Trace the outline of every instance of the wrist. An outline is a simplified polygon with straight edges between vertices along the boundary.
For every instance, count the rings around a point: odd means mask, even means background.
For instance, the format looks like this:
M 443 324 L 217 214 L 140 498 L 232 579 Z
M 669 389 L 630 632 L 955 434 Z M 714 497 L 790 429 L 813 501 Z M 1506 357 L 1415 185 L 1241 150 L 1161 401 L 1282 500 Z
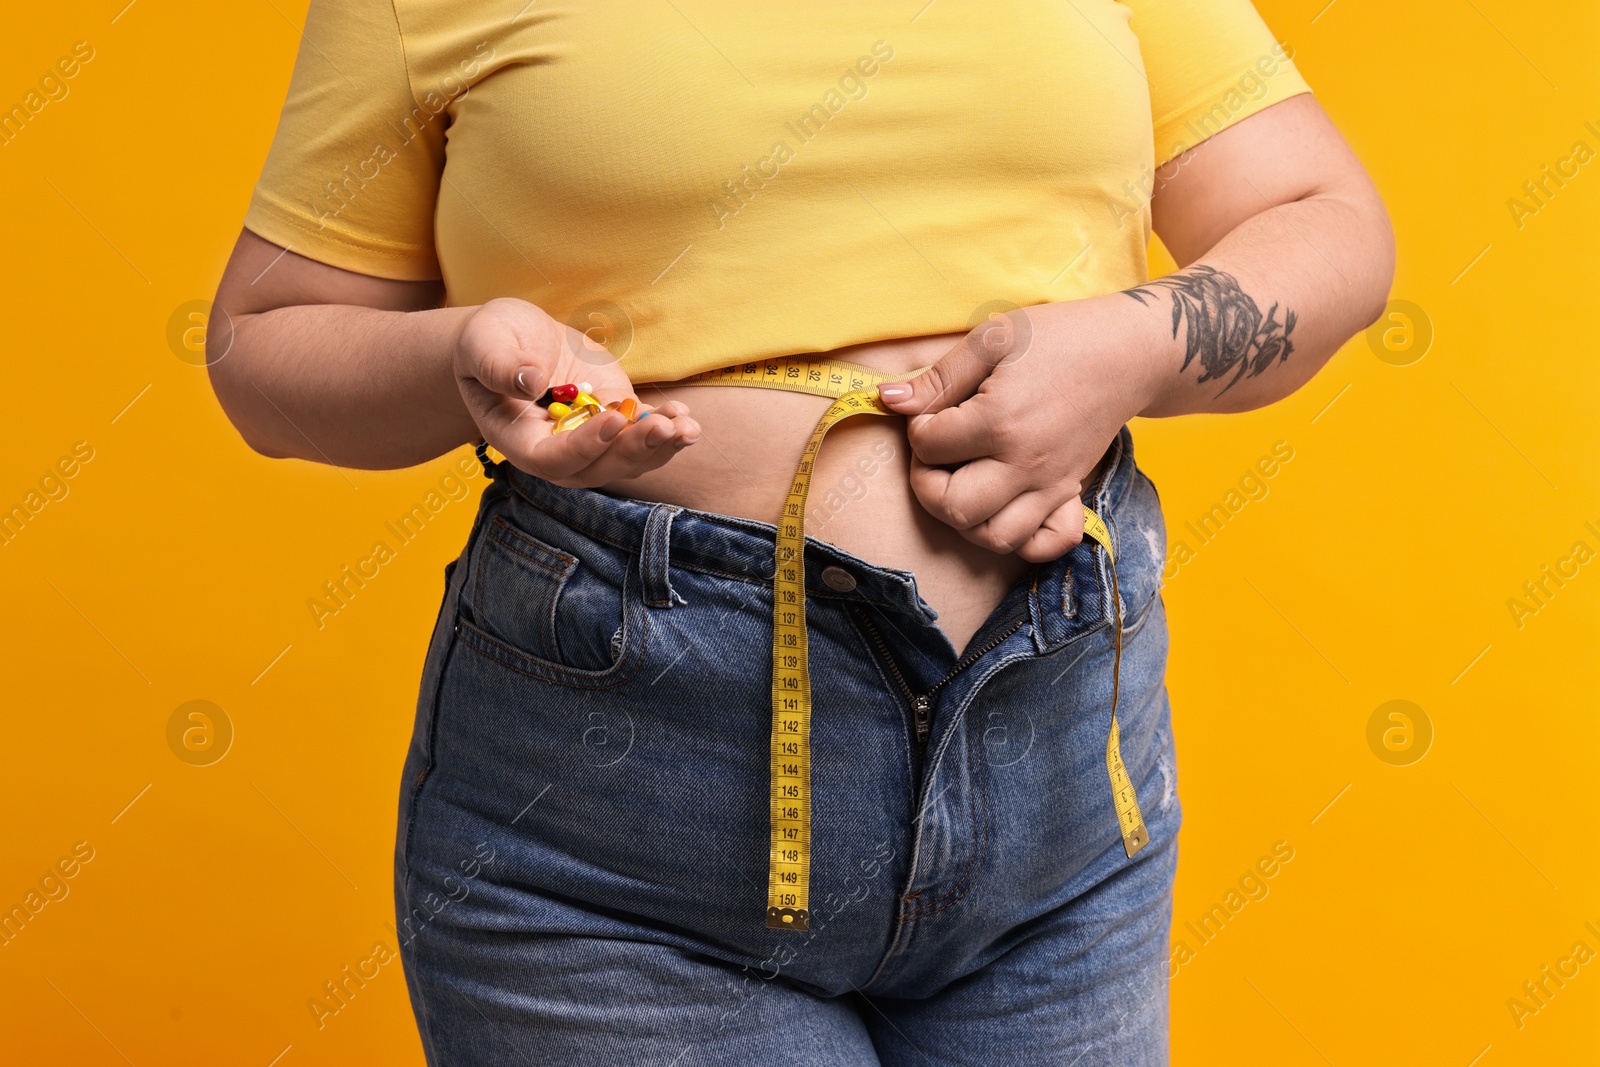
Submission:
M 452 380 L 458 382 L 463 378 L 473 376 L 465 369 L 468 367 L 475 319 L 484 312 L 487 305 L 474 305 L 455 308 L 440 309 L 428 313 L 443 316 L 444 342 L 443 350 L 448 354 L 449 370 Z
M 443 356 L 434 363 L 438 377 L 436 387 L 441 402 L 446 409 L 452 427 L 451 434 L 458 444 L 475 445 L 484 438 L 464 394 L 464 381 L 472 377 L 470 356 L 473 321 L 483 309 L 483 304 L 433 309 L 413 314 L 426 317 L 425 333 L 432 339 L 431 350 Z
M 1078 388 L 1091 381 L 1109 406 L 1118 427 L 1133 417 L 1159 410 L 1177 376 L 1174 372 L 1182 358 L 1181 345 L 1171 334 L 1166 314 L 1154 314 L 1122 293 L 1116 292 L 1080 300 L 1059 302 L 1028 309 L 1043 340 L 1042 351 L 1050 354 L 1050 364 L 1067 377 L 1067 385 Z

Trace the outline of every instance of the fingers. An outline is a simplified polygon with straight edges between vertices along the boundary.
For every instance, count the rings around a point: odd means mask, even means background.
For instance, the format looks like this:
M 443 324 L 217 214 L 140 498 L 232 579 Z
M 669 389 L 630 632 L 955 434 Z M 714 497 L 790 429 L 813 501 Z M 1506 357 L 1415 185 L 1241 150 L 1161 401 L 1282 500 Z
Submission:
M 700 427 L 687 413 L 688 407 L 674 400 L 655 409 L 648 416 L 627 425 L 606 450 L 590 464 L 571 475 L 573 484 L 598 485 L 633 477 L 662 466 L 683 449 L 695 443 L 700 437 Z M 582 433 L 590 424 L 586 423 L 570 433 Z M 571 434 L 556 434 L 557 439 Z
M 462 394 L 485 440 L 499 451 L 517 468 L 547 480 L 562 482 L 594 463 L 608 448 L 628 421 L 619 413 L 611 411 L 590 419 L 575 430 L 560 434 L 553 434 L 553 423 L 544 411 L 532 403 L 494 394 L 476 381 L 463 380 Z
M 1029 539 L 1015 553 L 1030 562 L 1043 563 L 1059 558 L 1083 541 L 1085 517 L 1081 496 L 1076 494 L 1052 511 Z
M 931 465 L 957 464 L 987 456 L 1005 455 L 1009 461 L 1016 462 L 1014 452 L 1018 443 L 1016 418 L 986 394 L 980 394 L 957 406 L 943 409 L 933 414 L 915 416 L 907 421 L 907 440 L 916 456 Z
M 1082 506 L 1076 488 L 1069 484 L 1028 489 L 1029 472 L 993 460 L 979 459 L 952 471 L 926 465 L 914 454 L 911 461 L 911 485 L 920 502 L 930 514 L 956 529 L 967 540 L 999 554 L 1015 553 L 1032 562 L 1044 562 L 1058 557 L 1080 542 L 1083 534 Z
M 631 422 L 618 411 L 604 411 L 571 430 L 555 434 L 553 421 L 532 405 L 523 405 L 523 418 L 508 418 L 510 400 L 490 417 L 497 419 L 499 442 L 486 431 L 486 436 L 516 467 L 543 479 L 572 487 L 592 487 L 635 476 L 656 468 L 699 439 L 700 429 L 681 402 L 670 402 Z
M 509 324 L 496 320 L 489 320 L 478 326 L 463 368 L 457 375 L 465 380 L 468 376 L 490 391 L 509 397 L 534 399 L 542 395 L 549 384 L 545 370 L 536 364 L 534 358 L 535 349 L 529 347 L 527 337 Z
M 928 465 L 913 452 L 910 463 L 910 482 L 916 496 L 929 513 L 964 534 L 991 519 L 1017 497 L 1039 491 L 1027 485 L 1029 473 L 991 458 L 978 459 L 951 470 Z M 1038 517 L 1043 518 L 1044 512 L 1042 508 Z
M 1082 541 L 1084 517 L 1080 498 L 1075 494 L 1063 501 L 1057 491 L 1036 490 L 1017 497 L 983 523 L 962 532 L 968 540 L 1001 554 L 1016 554 L 1031 562 L 1041 563 L 1056 559 Z
M 910 415 L 929 414 L 953 407 L 973 396 L 1004 357 L 996 357 L 981 327 L 969 333 L 933 366 L 909 380 L 881 383 L 878 388 L 884 405 L 898 413 Z
M 530 401 L 514 399 L 493 391 L 474 378 L 463 378 L 458 383 L 465 406 L 485 439 L 520 467 L 527 451 L 518 445 L 531 442 L 527 429 L 541 418 L 542 412 Z

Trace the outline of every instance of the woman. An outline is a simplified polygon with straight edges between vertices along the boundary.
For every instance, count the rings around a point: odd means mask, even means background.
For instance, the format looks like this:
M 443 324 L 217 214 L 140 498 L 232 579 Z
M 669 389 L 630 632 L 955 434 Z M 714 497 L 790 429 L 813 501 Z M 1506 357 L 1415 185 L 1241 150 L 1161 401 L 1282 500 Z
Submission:
M 1167 938 L 1180 812 L 1165 686 L 1164 529 L 1154 487 L 1133 462 L 1130 417 L 1251 410 L 1289 395 L 1385 304 L 1393 240 L 1375 189 L 1247 0 L 841 6 L 793 11 L 745 4 L 501 5 L 395 0 L 314 0 L 278 133 L 217 296 L 212 379 L 227 414 L 258 453 L 364 468 L 406 467 L 480 440 L 498 451 L 468 545 L 449 569 L 400 795 L 395 885 L 403 960 L 429 1063 L 1122 1064 L 1166 1061 Z M 775 520 L 805 512 L 803 625 L 810 652 L 808 926 L 767 928 L 773 705 Z M 827 434 L 803 509 L 789 494 L 797 460 L 828 399 L 798 392 L 685 382 L 697 374 L 784 357 L 851 363 L 880 371 L 887 418 L 850 418 Z M 653 411 L 635 422 L 611 410 L 561 434 L 540 403 L 549 387 L 580 381 L 605 403 L 634 397 Z M 1107 781 L 1112 705 L 1148 843 L 1123 838 Z M 1148 283 L 1144 251 L 1152 225 L 1183 269 Z M 1085 535 L 1085 505 L 1107 525 L 1115 563 Z

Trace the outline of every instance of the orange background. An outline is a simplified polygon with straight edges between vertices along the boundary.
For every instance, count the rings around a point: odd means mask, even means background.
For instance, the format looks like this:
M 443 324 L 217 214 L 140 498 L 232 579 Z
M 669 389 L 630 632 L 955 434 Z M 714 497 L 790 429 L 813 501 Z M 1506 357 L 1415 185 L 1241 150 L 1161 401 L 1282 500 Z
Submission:
M 1536 204 L 1522 190 L 1582 142 L 1600 151 L 1596 9 L 1579 1 L 1528 6 L 1503 0 L 1406 4 L 1265 0 L 1259 6 L 1376 177 L 1399 231 L 1398 317 L 1352 343 L 1303 391 L 1268 410 L 1136 424 L 1140 458 L 1161 489 L 1172 541 L 1194 552 L 1169 568 L 1171 671 L 1186 816 L 1173 936 L 1186 944 L 1172 987 L 1174 1063 L 1575 1065 L 1600 1060 L 1600 964 L 1574 944 L 1600 954 L 1600 865 L 1593 850 L 1600 530 L 1592 320 L 1599 171 L 1586 155 Z M 73 873 L 0 954 L 0 1061 L 90 1064 L 422 1063 L 397 959 L 319 1028 L 307 1001 L 381 942 L 393 949 L 390 865 L 397 781 L 442 567 L 466 538 L 473 502 L 448 497 L 456 454 L 407 472 L 356 472 L 253 456 L 213 401 L 184 305 L 211 297 L 272 133 L 297 45 L 304 3 L 37 5 L 12 13 L 0 49 L 0 107 L 17 103 L 81 40 L 95 53 L 0 153 L 10 307 L 0 506 L 45 501 L 0 553 L 8 605 L 0 910 L 22 903 L 61 862 Z M 318 630 L 306 602 L 443 483 L 439 514 Z M 1294 855 L 1264 882 L 1239 881 L 1281 841 Z M 1245 475 L 1282 440 L 1294 457 L 1258 483 Z M 211 734 L 184 734 L 187 701 L 212 703 Z M 1570 975 L 1536 1002 L 1522 988 L 1550 966 Z M 1223 905 L 1204 942 L 1187 927 Z M 1205 543 L 1188 528 L 1220 504 Z

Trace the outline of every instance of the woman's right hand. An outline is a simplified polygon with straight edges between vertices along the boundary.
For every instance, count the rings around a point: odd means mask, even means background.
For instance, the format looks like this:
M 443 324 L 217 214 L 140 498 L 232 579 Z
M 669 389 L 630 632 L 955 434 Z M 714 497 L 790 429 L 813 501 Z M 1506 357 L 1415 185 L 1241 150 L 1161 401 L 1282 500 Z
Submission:
M 464 403 L 485 440 L 519 469 L 559 485 L 587 488 L 635 476 L 663 465 L 680 450 L 698 440 L 701 430 L 682 402 L 672 401 L 650 410 L 651 416 L 631 423 L 620 412 L 605 410 L 573 430 L 554 434 L 554 420 L 534 402 L 552 385 L 588 381 L 602 404 L 635 396 L 631 383 L 616 361 L 585 335 L 557 321 L 536 305 L 516 298 L 498 298 L 481 305 L 461 326 L 452 365 Z

